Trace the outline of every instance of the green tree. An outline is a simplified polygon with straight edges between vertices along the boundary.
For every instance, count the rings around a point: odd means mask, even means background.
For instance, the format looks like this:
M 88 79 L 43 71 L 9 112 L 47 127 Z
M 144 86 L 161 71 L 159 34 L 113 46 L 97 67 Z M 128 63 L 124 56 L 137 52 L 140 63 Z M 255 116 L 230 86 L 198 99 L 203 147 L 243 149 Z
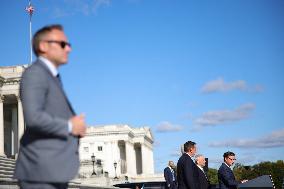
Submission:
M 236 164 L 233 169 L 234 174 L 237 180 L 242 180 L 247 179 L 249 180 L 258 177 L 262 175 L 271 175 L 276 189 L 281 189 L 282 187 L 284 176 L 284 164 L 283 160 L 279 160 L 275 162 L 262 162 L 258 164 L 251 166 L 245 166 L 241 164 Z
M 218 184 L 218 177 L 217 173 L 218 171 L 216 169 L 210 168 L 208 170 L 208 177 L 211 184 Z

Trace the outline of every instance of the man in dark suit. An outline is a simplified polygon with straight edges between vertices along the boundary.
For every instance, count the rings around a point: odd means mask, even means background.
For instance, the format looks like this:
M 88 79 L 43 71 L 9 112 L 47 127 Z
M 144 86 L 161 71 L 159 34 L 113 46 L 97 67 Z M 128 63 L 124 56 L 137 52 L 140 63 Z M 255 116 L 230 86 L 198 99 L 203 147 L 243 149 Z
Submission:
M 196 145 L 196 143 L 191 141 L 189 141 L 184 144 L 184 151 L 183 155 L 179 158 L 177 165 L 177 173 L 178 185 L 178 189 L 200 189 L 199 176 L 198 168 L 192 159 L 194 156 L 197 150 Z
M 199 168 L 198 170 L 199 174 L 200 188 L 203 189 L 209 189 L 210 187 L 210 182 L 207 175 L 206 174 L 203 168 L 205 167 L 206 163 L 205 157 L 203 155 L 199 154 L 195 156 L 195 162 L 198 168 Z
M 175 166 L 173 161 L 169 161 L 168 165 L 164 170 L 164 176 L 166 183 L 166 188 L 171 189 L 177 189 L 177 185 L 176 182 L 177 180 L 175 170 Z
M 14 177 L 19 180 L 20 189 L 66 189 L 68 186 L 68 182 L 76 176 L 79 166 L 78 150 L 79 138 L 85 136 L 86 125 L 84 119 L 84 115 L 76 115 L 71 105 L 64 92 L 61 81 L 58 74 L 58 67 L 67 63 L 68 59 L 68 55 L 71 50 L 71 46 L 60 25 L 53 25 L 44 27 L 35 33 L 33 40 L 33 49 L 37 59 L 23 74 L 20 86 L 20 92 L 26 125 L 26 129 L 20 143 L 20 148 L 15 170 Z
M 235 160 L 235 155 L 233 152 L 227 151 L 229 152 L 225 152 L 223 156 L 224 160 L 218 171 L 218 175 L 219 185 L 220 189 L 237 189 L 237 187 L 239 183 L 238 181 L 236 181 L 234 174 L 230 167 L 233 165 L 236 159 Z M 246 182 L 248 180 L 244 180 L 240 183 Z

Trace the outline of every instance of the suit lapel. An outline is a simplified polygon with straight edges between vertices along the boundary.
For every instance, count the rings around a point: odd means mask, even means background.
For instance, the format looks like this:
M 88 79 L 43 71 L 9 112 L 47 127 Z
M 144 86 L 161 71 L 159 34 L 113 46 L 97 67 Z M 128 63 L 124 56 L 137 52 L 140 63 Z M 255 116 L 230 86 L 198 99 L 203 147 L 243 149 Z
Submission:
M 204 173 L 204 169 L 203 171 L 200 167 L 197 166 L 199 170 L 200 173 L 201 171 L 201 175 L 202 173 L 205 177 L 208 182 L 208 178 L 205 172 Z
M 59 78 L 53 76 L 51 72 L 43 62 L 39 60 L 37 60 L 37 62 L 35 63 L 37 63 L 44 68 L 44 69 L 50 76 L 54 82 L 55 82 L 59 89 L 62 93 L 73 115 L 77 115 L 76 114 L 71 104 L 66 95 L 64 90 L 63 89 L 62 83 L 61 83 L 60 79 L 57 79 Z
M 230 173 L 231 176 L 235 179 L 234 173 L 233 173 L 232 169 L 225 164 L 223 163 L 226 168 Z

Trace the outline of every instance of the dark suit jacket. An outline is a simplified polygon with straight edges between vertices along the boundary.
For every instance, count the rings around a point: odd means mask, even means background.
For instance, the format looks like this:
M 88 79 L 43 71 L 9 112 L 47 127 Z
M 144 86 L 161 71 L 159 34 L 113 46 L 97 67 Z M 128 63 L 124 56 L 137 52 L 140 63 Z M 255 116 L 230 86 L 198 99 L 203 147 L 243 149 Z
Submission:
M 199 174 L 200 188 L 203 189 L 210 189 L 210 182 L 204 172 L 199 168 L 198 169 Z
M 179 158 L 177 165 L 177 173 L 178 185 L 178 189 L 200 189 L 199 176 L 198 169 L 199 169 L 190 157 L 190 156 L 185 153 Z
M 78 138 L 70 134 L 68 130 L 68 121 L 74 114 L 71 106 L 67 99 L 59 81 L 53 76 L 44 63 L 38 60 L 28 68 L 27 68 L 23 74 L 20 86 L 20 93 L 22 102 L 25 121 L 26 125 L 26 129 L 20 142 L 20 148 L 15 170 L 14 177 L 20 180 L 26 181 L 43 182 L 67 182 L 75 177 L 79 168 L 78 145 Z
M 218 171 L 218 175 L 219 185 L 220 189 L 236 189 L 238 184 L 238 182 L 236 180 L 232 170 L 224 163 L 223 162 Z
M 175 179 L 176 182 L 177 180 L 175 172 L 174 174 L 174 178 L 173 176 L 171 169 L 168 167 L 167 166 L 164 170 L 164 176 L 166 183 L 166 188 L 171 188 L 169 189 L 176 188 L 176 184 L 174 183 L 173 178 Z M 167 186 L 170 184 L 170 187 Z

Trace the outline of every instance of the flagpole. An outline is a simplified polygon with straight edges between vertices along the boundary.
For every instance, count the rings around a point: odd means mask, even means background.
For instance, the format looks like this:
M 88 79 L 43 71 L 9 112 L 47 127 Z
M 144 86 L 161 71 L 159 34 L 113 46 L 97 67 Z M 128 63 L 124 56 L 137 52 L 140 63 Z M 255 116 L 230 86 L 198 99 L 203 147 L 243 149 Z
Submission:
M 32 59 L 32 16 L 30 13 L 30 61 L 31 65 L 33 60 Z
M 30 63 L 31 65 L 33 60 L 32 59 L 32 17 L 34 9 L 34 8 L 31 3 L 31 0 L 29 0 L 29 5 L 30 6 L 26 7 L 26 10 L 29 14 L 29 19 L 30 17 L 29 22 L 29 27 L 30 43 Z

